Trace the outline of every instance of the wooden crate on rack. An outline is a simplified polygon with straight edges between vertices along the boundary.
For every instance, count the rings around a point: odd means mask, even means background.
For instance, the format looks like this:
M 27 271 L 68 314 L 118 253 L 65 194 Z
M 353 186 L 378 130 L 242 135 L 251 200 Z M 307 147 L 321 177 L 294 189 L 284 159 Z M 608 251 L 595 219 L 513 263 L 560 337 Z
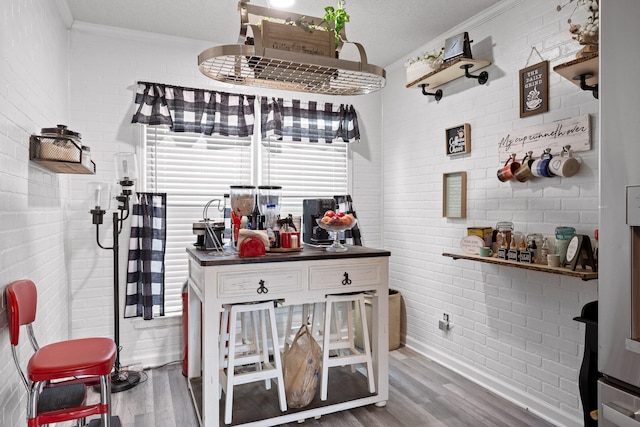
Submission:
M 301 28 L 293 25 L 284 24 L 263 20 L 261 26 L 261 34 L 263 47 L 266 48 L 315 55 L 320 55 L 335 58 L 335 40 L 333 32 L 317 29 L 311 32 L 308 32 Z

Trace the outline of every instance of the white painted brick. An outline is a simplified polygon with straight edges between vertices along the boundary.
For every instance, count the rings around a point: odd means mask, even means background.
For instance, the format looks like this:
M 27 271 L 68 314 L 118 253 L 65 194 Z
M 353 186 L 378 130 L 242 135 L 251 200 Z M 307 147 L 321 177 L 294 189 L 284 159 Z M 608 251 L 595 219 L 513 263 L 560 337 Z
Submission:
M 545 383 L 559 388 L 559 376 L 544 369 L 543 369 L 529 365 L 527 367 L 527 373 L 543 382 L 543 388 Z

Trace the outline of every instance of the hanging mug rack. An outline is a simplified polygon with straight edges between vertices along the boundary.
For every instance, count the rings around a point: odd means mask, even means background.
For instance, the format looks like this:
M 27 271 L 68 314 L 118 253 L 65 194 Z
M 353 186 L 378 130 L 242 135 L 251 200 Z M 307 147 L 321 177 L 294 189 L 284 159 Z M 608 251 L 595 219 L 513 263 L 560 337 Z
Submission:
M 567 178 L 575 175 L 579 172 L 581 165 L 581 160 L 577 157 L 573 156 L 570 145 L 565 145 L 561 153 L 556 156 L 552 156 L 550 148 L 546 148 L 540 158 L 534 160 L 533 151 L 529 151 L 524 157 L 521 162 L 517 162 L 515 152 L 511 155 L 502 168 L 498 169 L 497 174 L 497 178 L 502 182 L 514 180 L 521 182 L 525 182 L 533 178 L 550 178 L 558 176 Z

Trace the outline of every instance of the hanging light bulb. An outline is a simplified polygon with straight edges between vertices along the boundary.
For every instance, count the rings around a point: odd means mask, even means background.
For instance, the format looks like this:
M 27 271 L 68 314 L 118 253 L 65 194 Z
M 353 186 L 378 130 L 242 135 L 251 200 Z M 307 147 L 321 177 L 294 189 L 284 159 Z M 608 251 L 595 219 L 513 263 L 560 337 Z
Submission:
M 286 8 L 291 6 L 296 2 L 293 0 L 268 0 L 269 7 L 278 8 Z

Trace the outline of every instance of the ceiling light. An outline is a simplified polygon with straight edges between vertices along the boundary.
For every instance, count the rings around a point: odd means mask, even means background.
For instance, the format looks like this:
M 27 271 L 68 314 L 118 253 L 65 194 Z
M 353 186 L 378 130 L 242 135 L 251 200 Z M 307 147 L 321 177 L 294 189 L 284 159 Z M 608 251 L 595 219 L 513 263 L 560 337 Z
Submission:
M 278 8 L 286 8 L 291 6 L 296 2 L 293 0 L 268 0 L 267 2 L 269 6 L 269 7 Z

